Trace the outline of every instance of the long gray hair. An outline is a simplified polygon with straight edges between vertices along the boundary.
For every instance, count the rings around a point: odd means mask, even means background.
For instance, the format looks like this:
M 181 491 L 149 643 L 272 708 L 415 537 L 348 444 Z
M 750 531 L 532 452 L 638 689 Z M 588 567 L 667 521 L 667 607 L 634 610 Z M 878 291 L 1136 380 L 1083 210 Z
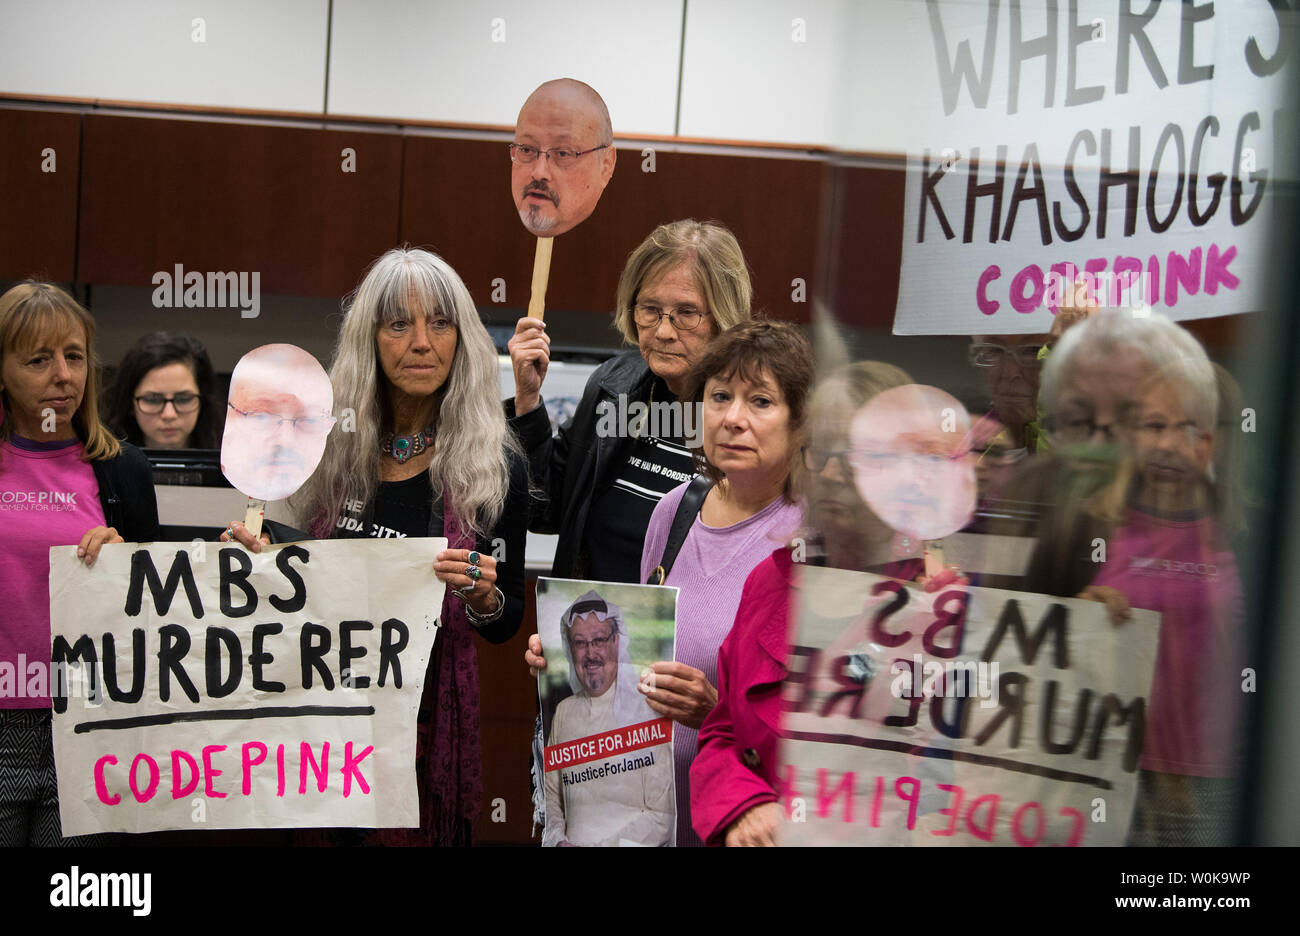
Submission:
M 290 503 L 298 519 L 319 539 L 331 534 L 348 499 L 371 505 L 380 473 L 379 441 L 385 430 L 385 401 L 375 335 L 381 325 L 407 316 L 413 293 L 422 309 L 441 311 L 457 329 L 457 342 L 447 381 L 439 391 L 436 446 L 428 474 L 436 498 L 446 492 L 461 530 L 485 535 L 501 516 L 510 483 L 505 452 L 523 453 L 504 419 L 495 348 L 460 277 L 441 257 L 422 249 L 394 248 L 375 262 L 346 304 L 330 374 L 339 422 L 318 468 Z M 347 417 L 355 419 L 354 432 L 349 428 Z

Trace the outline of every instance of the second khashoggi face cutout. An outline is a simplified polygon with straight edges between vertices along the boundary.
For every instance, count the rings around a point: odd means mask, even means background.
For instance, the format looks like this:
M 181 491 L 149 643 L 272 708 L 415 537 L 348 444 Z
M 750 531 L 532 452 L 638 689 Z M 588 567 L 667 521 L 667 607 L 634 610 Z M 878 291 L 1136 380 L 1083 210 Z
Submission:
M 850 426 L 850 460 L 857 489 L 868 506 L 895 531 L 923 540 L 940 539 L 968 525 L 976 504 L 975 460 L 971 450 L 969 414 L 958 400 L 937 388 L 913 384 L 882 391 L 857 411 Z
M 598 94 L 584 83 L 571 79 L 558 79 L 541 84 L 526 100 L 518 116 L 512 150 L 512 195 L 521 220 L 530 233 L 542 238 L 567 233 L 590 216 L 614 171 L 615 157 L 607 108 Z
M 268 501 L 289 497 L 313 474 L 323 454 L 328 434 L 334 422 L 332 387 L 328 376 L 313 355 L 291 344 L 271 344 L 254 349 L 240 359 L 232 373 L 221 453 L 221 466 L 224 475 L 237 490 L 250 497 Z

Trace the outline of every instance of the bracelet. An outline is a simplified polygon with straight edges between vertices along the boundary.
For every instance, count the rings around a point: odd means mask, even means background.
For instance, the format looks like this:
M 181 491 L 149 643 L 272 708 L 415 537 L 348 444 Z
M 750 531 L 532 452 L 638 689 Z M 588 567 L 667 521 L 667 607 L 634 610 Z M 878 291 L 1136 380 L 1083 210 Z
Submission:
M 504 596 L 499 587 L 494 585 L 493 589 L 497 598 L 497 606 L 495 610 L 486 614 L 480 614 L 466 602 L 465 607 L 466 612 L 472 624 L 476 627 L 481 627 L 499 620 L 503 616 L 505 605 Z

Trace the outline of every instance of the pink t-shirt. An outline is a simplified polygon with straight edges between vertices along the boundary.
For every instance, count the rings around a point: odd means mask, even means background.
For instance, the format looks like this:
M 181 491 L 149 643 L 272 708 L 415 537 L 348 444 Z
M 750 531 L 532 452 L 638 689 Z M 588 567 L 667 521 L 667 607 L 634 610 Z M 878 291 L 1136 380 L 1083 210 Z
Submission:
M 5 441 L 0 448 L 0 590 L 6 610 L 0 621 L 0 708 L 49 708 L 50 647 L 49 550 L 52 545 L 77 545 L 88 530 L 106 523 L 92 466 L 80 460 L 84 446 L 79 442 L 60 448 L 27 449 L 40 443 Z
M 1242 735 L 1242 669 L 1245 664 L 1242 592 L 1234 555 L 1219 546 L 1217 525 L 1209 518 L 1173 522 L 1133 509 L 1109 545 L 1107 559 L 1093 585 L 1114 587 L 1126 596 L 1131 606 L 1162 613 L 1154 677 L 1148 703 L 1145 740 L 1140 765 L 1145 770 L 1204 777 L 1228 777 L 1239 771 L 1237 741 Z

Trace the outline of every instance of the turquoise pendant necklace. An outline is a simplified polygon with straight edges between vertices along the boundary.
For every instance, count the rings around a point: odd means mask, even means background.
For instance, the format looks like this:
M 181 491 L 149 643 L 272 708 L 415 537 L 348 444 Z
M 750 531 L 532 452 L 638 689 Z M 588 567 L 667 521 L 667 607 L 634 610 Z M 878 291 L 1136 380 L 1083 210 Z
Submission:
M 394 459 L 399 463 L 404 463 L 411 458 L 420 454 L 432 446 L 434 439 L 434 427 L 430 426 L 409 435 L 398 435 L 390 433 L 381 439 L 380 450 L 382 454 Z

